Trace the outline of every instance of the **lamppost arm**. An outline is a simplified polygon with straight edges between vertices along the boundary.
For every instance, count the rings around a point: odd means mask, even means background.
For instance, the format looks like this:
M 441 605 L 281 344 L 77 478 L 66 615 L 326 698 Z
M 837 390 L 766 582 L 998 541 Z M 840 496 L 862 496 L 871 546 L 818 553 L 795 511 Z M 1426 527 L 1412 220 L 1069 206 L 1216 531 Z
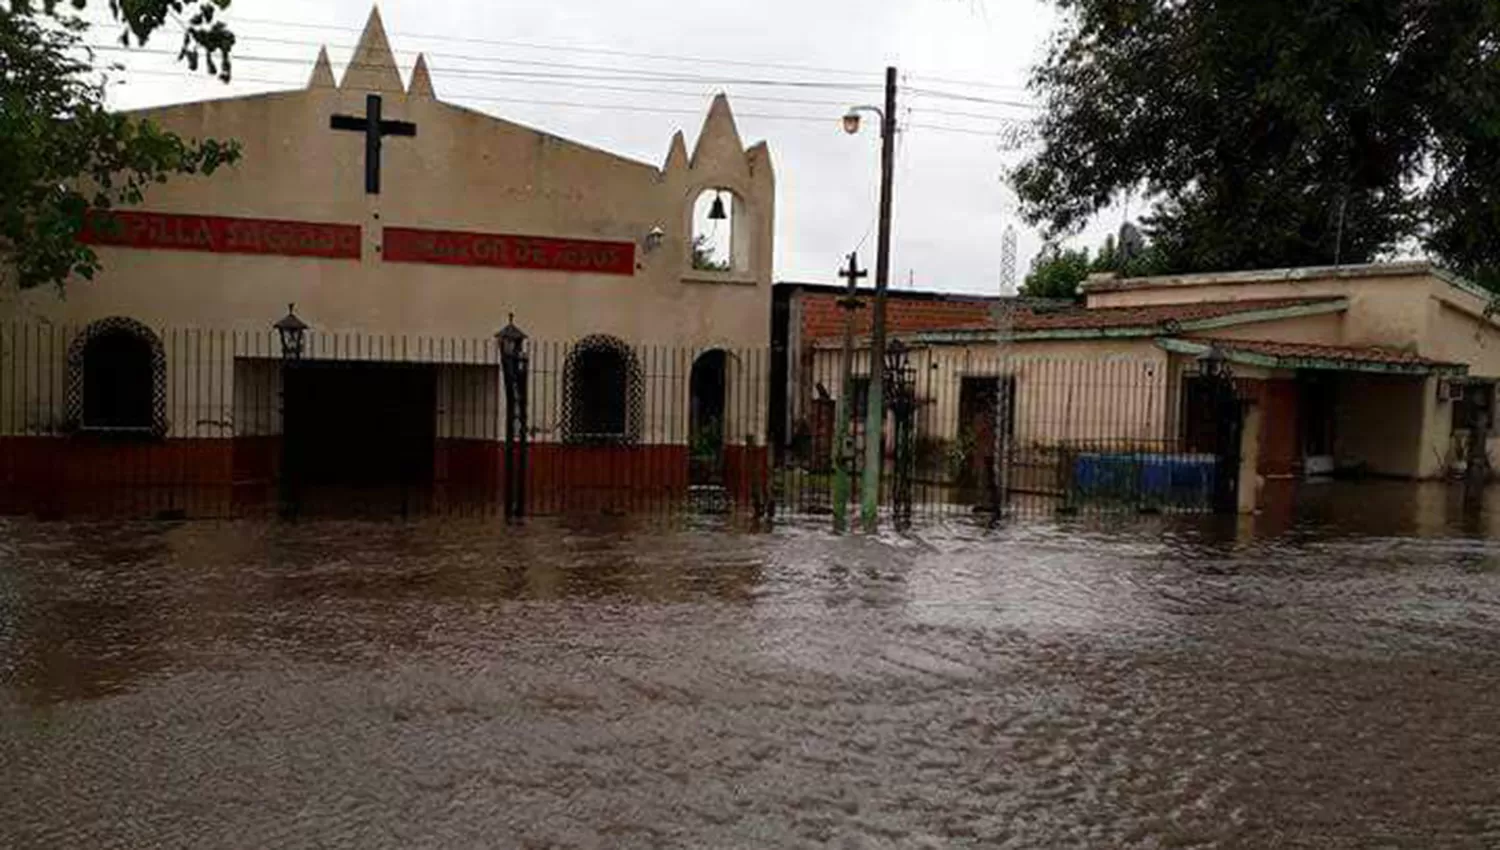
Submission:
M 870 112 L 879 117 L 882 137 L 885 133 L 886 122 L 884 111 L 879 107 L 872 105 L 857 105 L 849 108 L 843 117 L 843 123 L 846 133 L 853 135 L 859 132 L 861 122 L 859 113 Z

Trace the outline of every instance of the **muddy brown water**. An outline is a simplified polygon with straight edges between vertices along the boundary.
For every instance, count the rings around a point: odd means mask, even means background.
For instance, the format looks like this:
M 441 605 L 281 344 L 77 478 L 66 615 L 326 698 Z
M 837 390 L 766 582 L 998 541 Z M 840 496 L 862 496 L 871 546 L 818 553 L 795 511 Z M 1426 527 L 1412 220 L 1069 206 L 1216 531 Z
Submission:
M 770 533 L 618 520 L 501 527 L 496 522 L 77 524 L 0 521 L 0 847 L 658 848 L 663 847 L 1431 848 L 1500 846 L 1500 542 L 1500 511 L 1456 518 L 1443 491 L 1373 488 L 1307 502 L 1297 515 L 1244 524 L 1137 520 L 1122 523 L 1018 524 L 990 531 L 957 522 L 904 536 L 838 538 L 795 523 Z

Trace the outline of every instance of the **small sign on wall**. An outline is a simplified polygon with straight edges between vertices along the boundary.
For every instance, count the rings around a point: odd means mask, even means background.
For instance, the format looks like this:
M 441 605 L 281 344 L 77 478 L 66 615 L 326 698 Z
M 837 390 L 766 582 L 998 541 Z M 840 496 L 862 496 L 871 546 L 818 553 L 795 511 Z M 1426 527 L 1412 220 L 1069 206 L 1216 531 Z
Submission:
M 635 245 L 631 242 L 606 241 L 386 227 L 383 238 L 383 257 L 388 262 L 425 263 L 633 276 L 635 269 Z
M 93 211 L 86 218 L 79 240 L 92 245 L 150 249 L 345 259 L 361 259 L 361 227 L 356 225 L 133 211 Z

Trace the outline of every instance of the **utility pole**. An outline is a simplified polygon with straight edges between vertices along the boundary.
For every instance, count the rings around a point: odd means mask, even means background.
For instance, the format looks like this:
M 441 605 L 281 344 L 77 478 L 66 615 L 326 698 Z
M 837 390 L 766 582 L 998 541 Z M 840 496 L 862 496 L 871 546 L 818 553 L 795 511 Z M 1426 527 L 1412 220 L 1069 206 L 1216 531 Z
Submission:
M 848 266 L 838 274 L 848 280 L 847 293 L 838 303 L 845 312 L 840 388 L 835 409 L 835 436 L 833 448 L 834 481 L 833 486 L 833 512 L 835 533 L 844 533 L 847 529 L 847 515 L 851 486 L 851 475 L 853 462 L 852 439 L 849 426 L 850 413 L 849 404 L 853 374 L 854 314 L 863 306 L 856 294 L 857 281 L 868 276 L 868 270 L 858 269 L 857 252 L 848 254 Z
M 884 385 L 884 360 L 886 344 L 886 305 L 889 282 L 894 149 L 896 128 L 896 97 L 897 69 L 887 66 L 882 127 L 881 177 L 875 293 L 870 354 L 870 374 L 865 433 L 865 453 L 862 486 L 861 515 L 865 531 L 873 534 L 878 528 L 880 482 L 883 463 Z

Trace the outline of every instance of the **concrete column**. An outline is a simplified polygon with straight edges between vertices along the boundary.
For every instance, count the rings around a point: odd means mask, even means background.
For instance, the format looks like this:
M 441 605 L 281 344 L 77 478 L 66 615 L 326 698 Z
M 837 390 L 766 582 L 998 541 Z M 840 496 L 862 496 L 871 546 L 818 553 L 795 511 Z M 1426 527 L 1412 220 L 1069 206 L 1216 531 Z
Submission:
M 1237 496 L 1239 513 L 1243 515 L 1254 514 L 1259 506 L 1262 481 L 1259 471 L 1262 424 L 1262 409 L 1260 405 L 1250 404 L 1245 406 L 1240 443 L 1239 474 Z
M 1421 415 L 1416 451 L 1411 472 L 1412 477 L 1423 480 L 1443 478 L 1447 471 L 1446 465 L 1452 442 L 1451 413 L 1451 403 L 1437 401 L 1437 386 L 1441 378 L 1430 376 L 1418 384 L 1422 398 L 1417 400 L 1415 408 Z

